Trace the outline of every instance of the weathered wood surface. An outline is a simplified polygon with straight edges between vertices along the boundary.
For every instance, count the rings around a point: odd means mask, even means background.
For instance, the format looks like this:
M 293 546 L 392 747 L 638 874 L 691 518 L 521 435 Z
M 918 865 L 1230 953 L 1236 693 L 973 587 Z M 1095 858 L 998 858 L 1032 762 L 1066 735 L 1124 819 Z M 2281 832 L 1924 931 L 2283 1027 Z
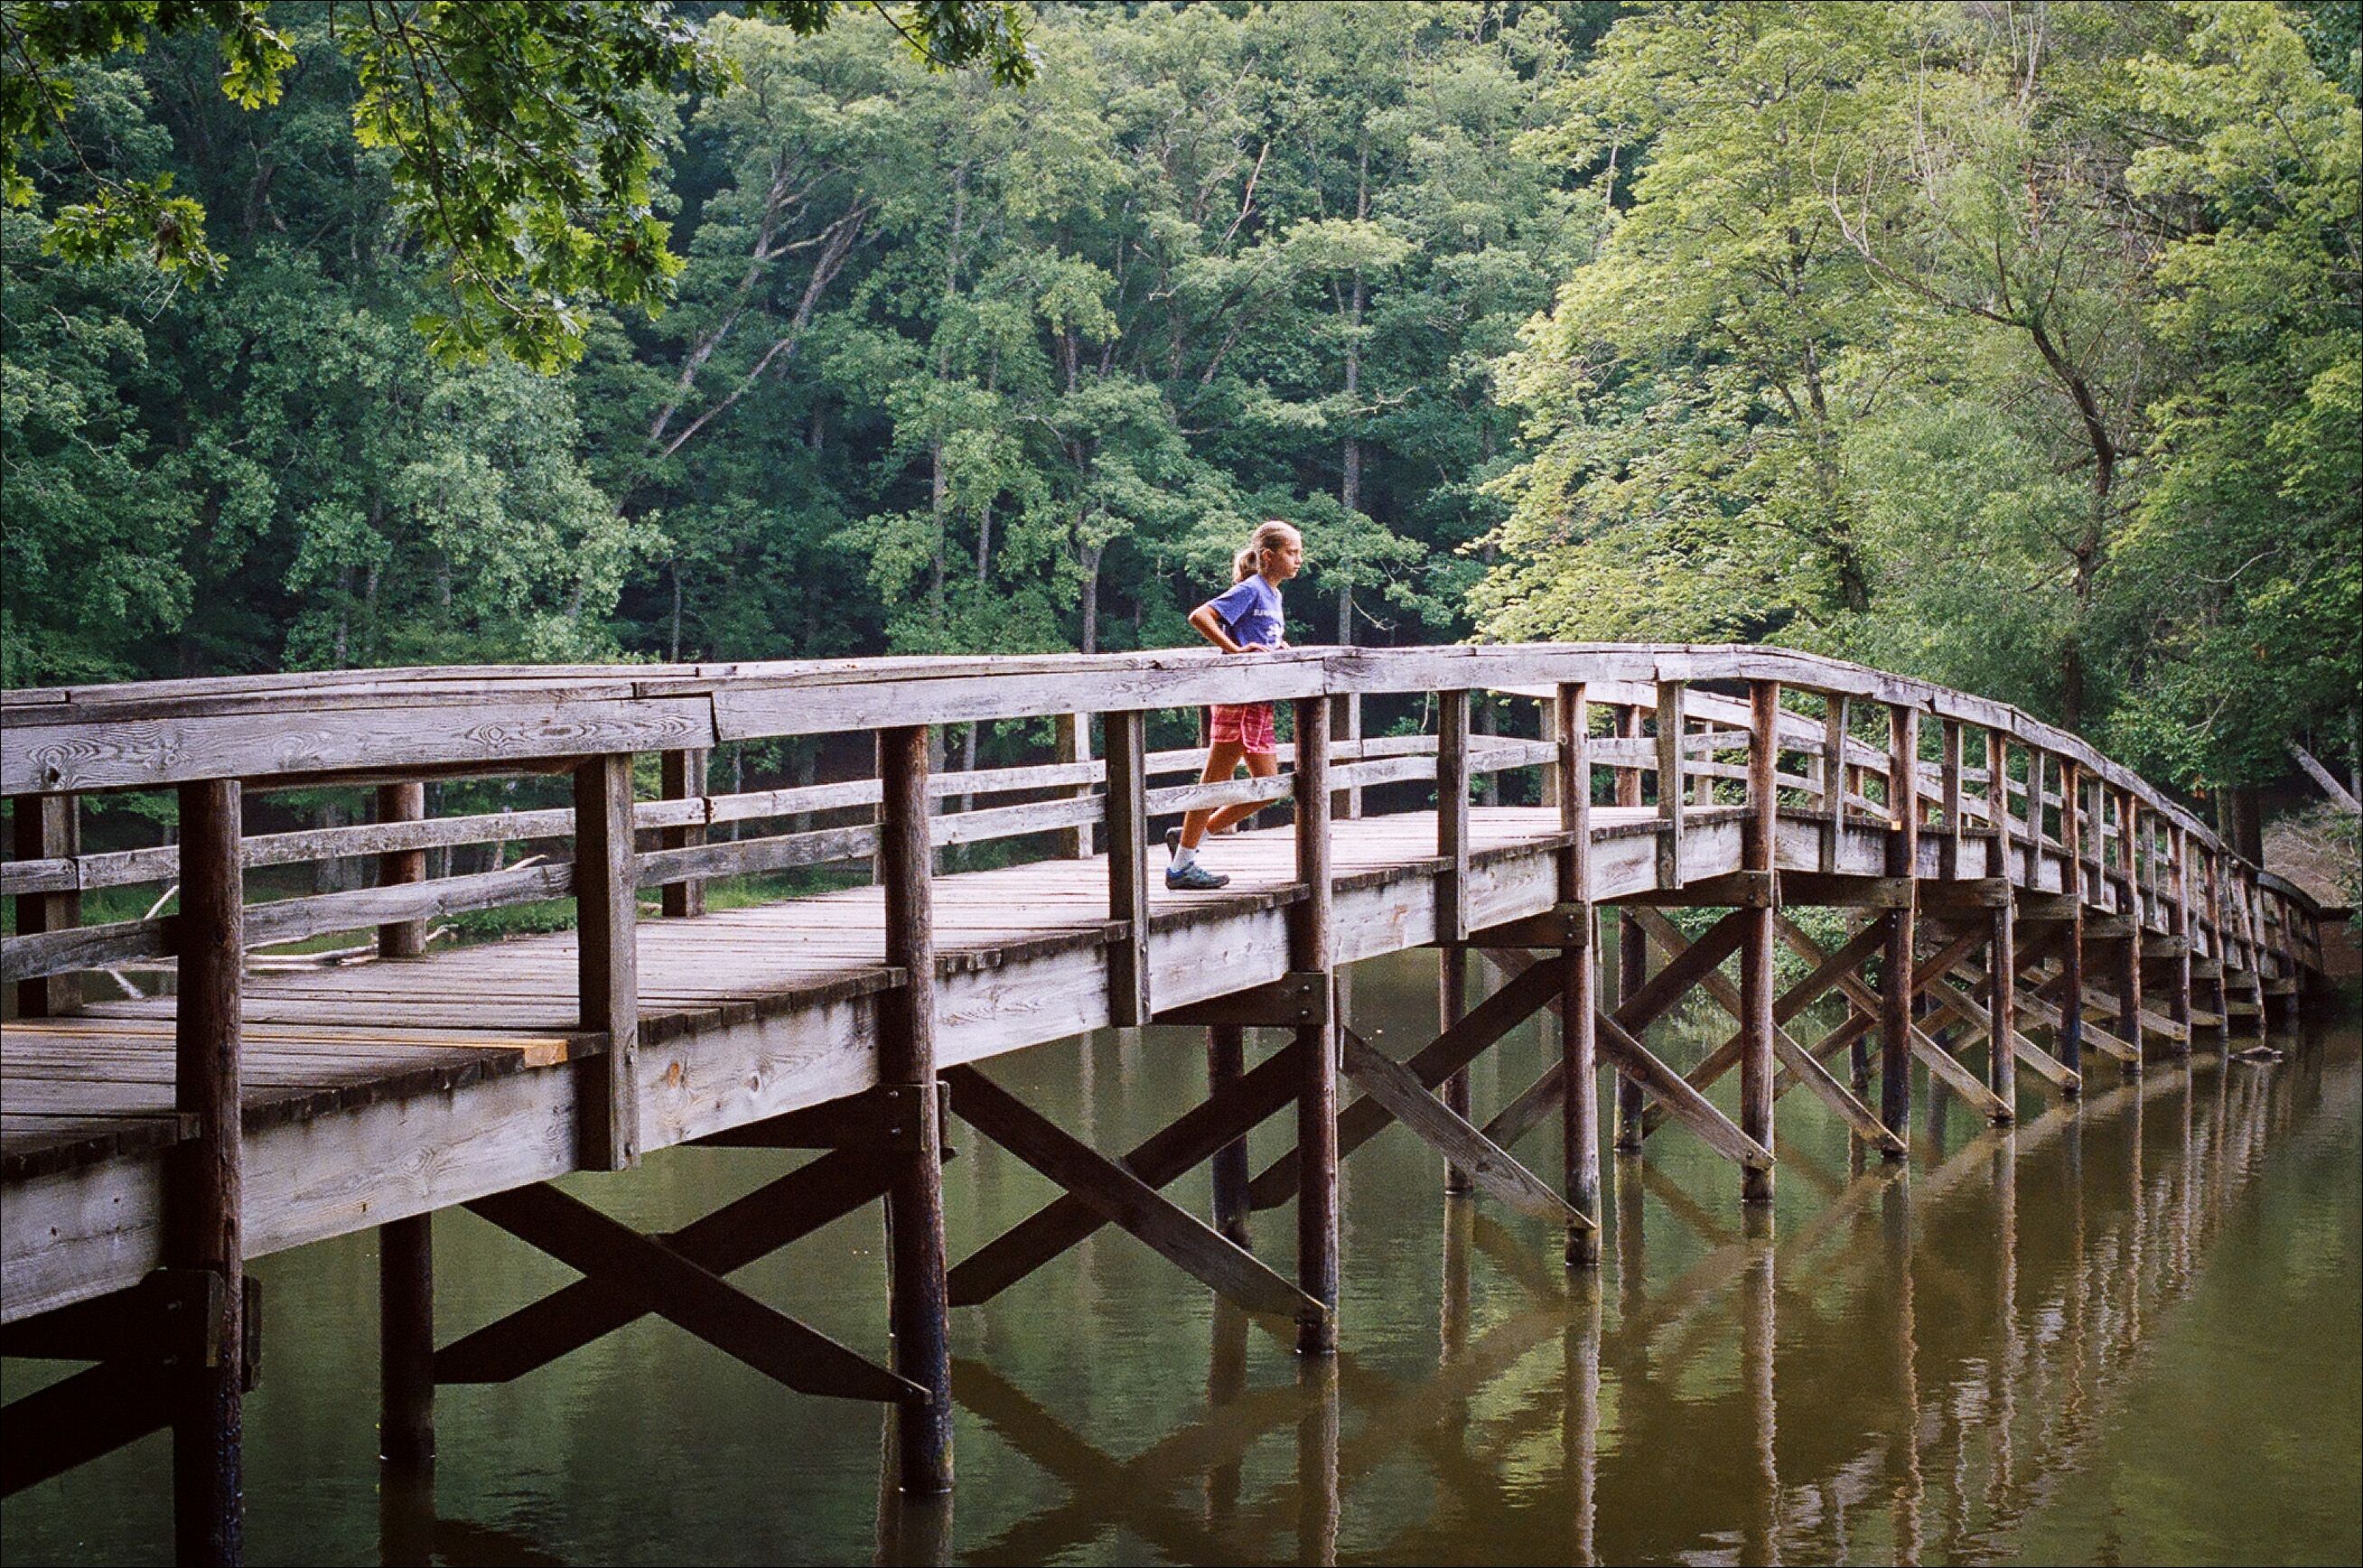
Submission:
M 574 937 L 531 937 L 399 962 L 247 978 L 241 997 L 250 1254 L 265 1253 L 559 1175 L 577 1167 L 573 1073 L 539 1072 L 599 1050 L 582 1031 Z M 885 962 L 880 894 L 868 888 L 636 928 L 642 1146 L 658 1149 L 861 1090 L 875 1083 L 878 998 L 902 979 Z M 8 1200 L 0 1215 L 1 1317 L 13 1318 L 132 1282 L 159 1260 L 159 1154 L 188 1133 L 172 1106 L 170 1001 L 94 1002 L 78 1018 L 9 1028 L 0 1045 L 0 1171 Z M 1108 1023 L 1108 862 L 1100 855 L 933 879 L 939 1063 L 974 1062 Z M 1210 854 L 1236 880 L 1219 895 L 1173 895 L 1149 877 L 1148 967 L 1158 1007 L 1175 1007 L 1279 979 L 1287 970 L 1286 914 L 1300 899 L 1291 832 L 1279 828 L 1219 841 Z M 1336 823 L 1332 841 L 1337 959 L 1350 962 L 1435 940 L 1439 855 L 1435 816 L 1418 811 Z M 1470 807 L 1461 902 L 1472 932 L 1551 910 L 1566 835 L 1556 810 Z M 1799 809 L 1775 823 L 1775 863 L 1782 875 L 1877 875 L 1885 826 Z M 1659 882 L 1657 810 L 1634 805 L 1592 808 L 1586 878 L 1598 901 L 1648 894 Z M 1739 812 L 1687 806 L 1676 871 L 1686 886 L 1741 871 Z M 2060 856 L 2042 850 L 2020 906 L 2033 933 L 2062 906 Z M 2222 921 L 2253 921 L 2253 892 L 2225 878 Z M 1914 869 L 1925 886 L 1939 870 L 1934 834 Z M 1611 696 L 1653 701 L 1653 684 L 1609 691 Z M 2254 957 L 2244 946 L 2231 965 L 2245 988 Z M 353 908 L 369 925 L 412 909 Z M 1340 1141 L 1350 1150 L 1359 1128 L 1349 1106 Z M 2022 995 L 2020 1009 L 2042 1020 L 2040 995 Z M 360 890 L 370 900 L 410 892 L 397 887 Z M 704 854 L 711 845 L 642 854 Z M 1810 720 L 1800 743 L 1823 739 Z

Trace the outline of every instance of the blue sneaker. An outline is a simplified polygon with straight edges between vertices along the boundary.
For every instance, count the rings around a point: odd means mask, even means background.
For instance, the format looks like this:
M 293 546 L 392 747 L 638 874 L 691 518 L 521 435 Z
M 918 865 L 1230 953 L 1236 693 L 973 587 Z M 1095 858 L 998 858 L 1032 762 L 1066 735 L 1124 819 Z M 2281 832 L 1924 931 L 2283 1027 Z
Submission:
M 1210 872 L 1202 864 L 1194 862 L 1185 865 L 1178 864 L 1168 868 L 1165 873 L 1165 884 L 1169 890 L 1210 891 L 1225 887 L 1230 879 L 1227 875 Z

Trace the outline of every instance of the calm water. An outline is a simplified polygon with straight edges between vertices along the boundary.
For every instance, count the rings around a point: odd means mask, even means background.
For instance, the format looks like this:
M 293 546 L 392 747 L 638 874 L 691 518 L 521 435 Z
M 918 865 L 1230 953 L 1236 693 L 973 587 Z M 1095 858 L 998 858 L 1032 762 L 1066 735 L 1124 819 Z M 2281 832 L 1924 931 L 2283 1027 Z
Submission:
M 1734 1173 L 1670 1128 L 1642 1165 L 1611 1162 L 1606 1267 L 1571 1279 L 1546 1227 L 1441 1194 L 1437 1162 L 1398 1128 L 1345 1165 L 1344 1354 L 1312 1365 L 1121 1233 L 1108 1232 L 954 1323 L 960 1487 L 948 1507 L 881 1498 L 879 1412 L 791 1394 L 671 1328 L 649 1319 L 508 1385 L 444 1389 L 438 1403 L 442 1459 L 431 1498 L 382 1495 L 376 1463 L 373 1241 L 360 1235 L 264 1261 L 266 1378 L 247 1407 L 250 1554 L 257 1562 L 706 1561 L 1684 1561 L 2356 1562 L 2363 1553 L 2363 1053 L 2352 1023 L 2278 1065 L 2201 1062 L 2122 1087 L 2103 1062 L 2081 1111 L 2041 1109 L 2031 1073 L 2025 1125 L 2002 1132 L 1917 1089 L 1914 1158 L 1903 1173 L 1851 1169 L 1844 1132 L 1805 1095 L 1782 1100 L 1779 1201 L 1769 1239 L 1743 1233 Z M 993 1065 L 993 1075 L 1104 1149 L 1128 1147 L 1204 1092 L 1200 1038 L 1178 1029 L 1052 1046 Z M 159 1437 L 11 1499 L 0 1512 L 0 1549 L 10 1562 L 169 1561 L 168 1440 Z M 767 1299 L 882 1359 L 883 1265 L 874 1205 L 737 1277 Z M 447 1342 L 573 1276 L 469 1215 L 437 1221 L 439 1337 Z M 676 1150 L 631 1176 L 576 1178 L 571 1186 L 648 1230 L 678 1224 L 774 1176 L 794 1155 Z M 947 1190 L 956 1258 L 1053 1195 L 1048 1184 L 963 1128 Z M 1412 952 L 1354 971 L 1353 1018 L 1400 1056 L 1434 1031 L 1435 957 Z M 1550 1047 L 1530 1025 L 1476 1070 L 1481 1108 L 1522 1089 Z M 1293 1227 L 1285 1209 L 1257 1217 L 1259 1251 L 1286 1272 Z M 1284 1116 L 1254 1140 L 1258 1166 L 1287 1145 Z M 1548 1130 L 1521 1147 L 1538 1172 L 1558 1170 Z M 10 1396 L 52 1374 L 9 1363 Z M 1681 1062 L 1703 1048 L 1676 1029 L 1661 1045 Z M 1203 1208 L 1204 1173 L 1174 1190 Z

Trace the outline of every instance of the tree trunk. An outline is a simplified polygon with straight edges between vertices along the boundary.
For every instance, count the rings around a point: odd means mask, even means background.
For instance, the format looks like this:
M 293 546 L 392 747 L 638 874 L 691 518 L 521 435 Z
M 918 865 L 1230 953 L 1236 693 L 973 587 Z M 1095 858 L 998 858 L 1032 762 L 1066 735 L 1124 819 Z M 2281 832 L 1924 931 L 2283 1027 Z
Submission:
M 930 442 L 931 477 L 930 492 L 934 535 L 932 542 L 929 586 L 929 607 L 940 631 L 945 616 L 948 484 L 943 441 L 939 434 Z
M 2235 851 L 2253 863 L 2262 866 L 2261 801 L 2258 790 L 2251 786 L 2237 786 L 2229 792 L 2232 816 L 2232 839 Z
M 1349 420 L 1357 417 L 1353 405 L 1359 395 L 1361 362 L 1359 336 L 1367 302 L 1367 281 L 1359 267 L 1353 274 L 1348 298 L 1348 323 L 1344 367 L 1344 386 Z M 1340 502 L 1348 520 L 1360 510 L 1362 449 L 1358 435 L 1349 434 L 1344 439 L 1341 455 Z M 1353 587 L 1349 582 L 1340 589 L 1337 640 L 1341 647 L 1352 643 Z M 1369 150 L 1366 143 L 1360 151 L 1356 209 L 1357 220 L 1367 219 L 1369 205 L 1368 175 Z
M 1087 654 L 1097 652 L 1097 596 L 1100 565 L 1105 546 L 1099 544 L 1090 544 L 1080 547 L 1079 557 L 1082 576 L 1082 595 L 1081 651 Z
M 671 584 L 671 588 L 670 621 L 669 662 L 679 664 L 681 659 L 682 606 L 682 584 L 679 559 L 675 557 L 670 563 Z

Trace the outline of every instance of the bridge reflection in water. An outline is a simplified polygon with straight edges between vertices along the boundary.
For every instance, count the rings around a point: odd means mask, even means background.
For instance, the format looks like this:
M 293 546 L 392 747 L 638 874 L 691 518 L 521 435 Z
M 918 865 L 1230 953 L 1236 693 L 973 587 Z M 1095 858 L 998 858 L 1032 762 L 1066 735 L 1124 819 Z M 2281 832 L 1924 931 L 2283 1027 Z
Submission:
M 1977 1561 L 2014 1554 L 2016 1530 L 2080 1466 L 2149 1340 L 2199 1281 L 2212 1244 L 2271 1142 L 2355 1100 L 2363 1080 L 2350 1035 L 2269 1069 L 2207 1055 L 2008 1127 L 1937 1100 L 1913 1166 L 1837 1166 L 1786 1147 L 1782 1164 L 1819 1188 L 1811 1218 L 1780 1230 L 1697 1210 L 1674 1228 L 1653 1213 L 1643 1247 L 1642 1206 L 1680 1192 L 1629 1158 L 1613 1164 L 1607 1266 L 1597 1274 L 1558 1269 L 1468 1196 L 1443 1196 L 1442 1278 L 1431 1372 L 1383 1371 L 1350 1350 L 1257 1387 L 1248 1368 L 1265 1330 L 1218 1298 L 1197 1417 L 1125 1454 L 980 1357 L 955 1360 L 954 1395 L 964 1410 L 1069 1491 L 1065 1499 L 954 1540 L 950 1501 L 881 1494 L 878 1559 L 1011 1563 L 1093 1557 L 1110 1535 L 1175 1561 Z

